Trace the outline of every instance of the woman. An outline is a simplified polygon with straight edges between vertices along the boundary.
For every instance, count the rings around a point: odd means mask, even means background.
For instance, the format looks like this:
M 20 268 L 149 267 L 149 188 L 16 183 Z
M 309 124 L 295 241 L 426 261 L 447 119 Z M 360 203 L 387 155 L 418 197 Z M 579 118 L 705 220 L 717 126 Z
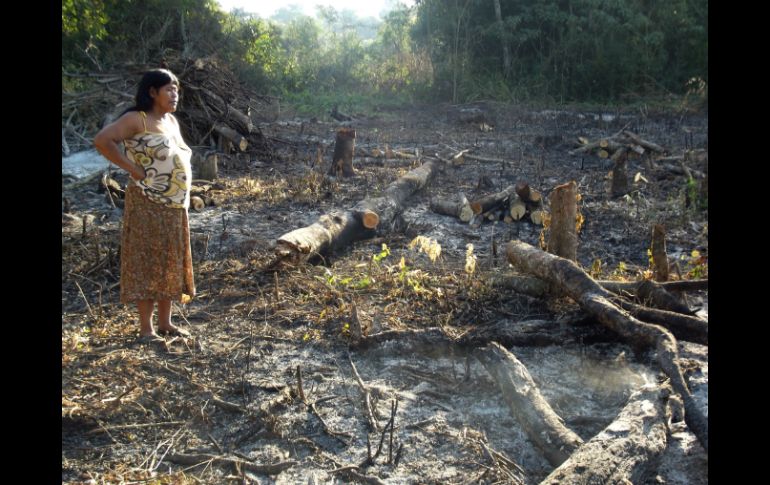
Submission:
M 191 174 L 190 160 L 192 153 L 182 138 L 177 120 L 172 114 L 176 110 L 179 97 L 179 81 L 169 70 L 157 69 L 145 73 L 138 87 L 134 106 L 127 110 L 114 122 L 103 128 L 94 138 L 94 146 L 108 160 L 128 172 L 131 178 L 126 190 L 121 248 L 121 303 L 137 303 L 140 321 L 140 341 L 151 342 L 160 339 L 159 335 L 189 336 L 189 333 L 171 324 L 172 299 L 186 303 L 195 295 L 188 220 Z M 152 318 L 156 302 L 158 310 L 158 333 L 153 329 Z M 125 147 L 124 153 L 118 146 L 122 141 Z

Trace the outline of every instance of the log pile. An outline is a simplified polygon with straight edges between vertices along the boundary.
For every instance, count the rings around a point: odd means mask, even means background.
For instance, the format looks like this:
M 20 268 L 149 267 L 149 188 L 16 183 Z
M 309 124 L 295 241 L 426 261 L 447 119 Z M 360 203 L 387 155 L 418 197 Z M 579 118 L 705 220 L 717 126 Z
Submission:
M 529 186 L 527 182 L 521 181 L 516 184 L 507 187 L 501 191 L 485 195 L 468 202 L 463 202 L 464 197 L 457 199 L 442 200 L 434 199 L 431 203 L 431 210 L 436 213 L 455 216 L 464 222 L 469 222 L 476 227 L 485 221 L 502 221 L 510 223 L 528 219 L 536 225 L 543 225 L 546 217 L 542 194 Z
M 603 158 L 610 158 L 614 161 L 619 159 L 626 155 L 632 158 L 644 155 L 654 155 L 661 156 L 667 152 L 665 148 L 652 142 L 643 139 L 638 135 L 628 130 L 624 129 L 609 137 L 590 142 L 586 139 L 581 137 L 579 140 L 579 147 L 569 152 L 570 155 L 589 154 L 593 154 Z
M 167 55 L 166 62 L 170 70 L 179 78 L 181 86 L 180 104 L 175 115 L 179 119 L 183 136 L 189 146 L 207 146 L 225 153 L 233 151 L 251 153 L 266 158 L 273 156 L 271 143 L 261 132 L 256 122 L 261 120 L 260 114 L 267 110 L 269 98 L 253 92 L 243 85 L 227 67 L 213 58 L 191 59 Z M 144 72 L 158 66 L 148 65 L 139 67 L 130 66 L 107 73 L 62 73 L 71 83 L 89 87 L 77 91 L 64 88 L 62 94 L 62 155 L 67 156 L 74 152 L 92 148 L 92 138 L 103 126 L 115 120 L 125 109 L 132 106 L 139 80 Z

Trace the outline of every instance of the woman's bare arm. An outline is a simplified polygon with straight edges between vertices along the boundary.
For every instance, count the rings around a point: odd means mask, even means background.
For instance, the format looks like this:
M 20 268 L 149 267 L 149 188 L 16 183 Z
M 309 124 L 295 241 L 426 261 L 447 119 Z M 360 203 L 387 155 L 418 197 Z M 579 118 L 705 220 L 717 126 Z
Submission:
M 123 140 L 133 137 L 134 135 L 143 131 L 143 126 L 139 113 L 133 111 L 125 114 L 112 123 L 106 126 L 95 135 L 94 140 L 94 144 L 97 150 L 107 159 L 119 167 L 127 171 L 134 180 L 143 180 L 146 176 L 144 169 L 127 158 L 125 154 L 120 150 L 119 145 Z

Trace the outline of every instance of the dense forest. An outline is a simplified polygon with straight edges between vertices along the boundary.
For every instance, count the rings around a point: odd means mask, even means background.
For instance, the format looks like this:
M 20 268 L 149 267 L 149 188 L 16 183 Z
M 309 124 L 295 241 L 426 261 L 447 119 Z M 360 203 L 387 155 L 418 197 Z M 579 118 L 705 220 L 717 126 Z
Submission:
M 318 5 L 315 17 L 305 15 L 295 6 L 284 7 L 268 20 L 237 9 L 228 14 L 213 0 L 67 0 L 62 3 L 62 68 L 64 72 L 100 71 L 128 64 L 156 64 L 172 51 L 189 58 L 213 56 L 227 63 L 242 80 L 258 92 L 285 97 L 307 111 L 324 109 L 336 101 L 345 106 L 363 99 L 382 102 L 441 101 L 460 103 L 483 99 L 517 102 L 573 103 L 577 102 L 624 103 L 697 94 L 701 101 L 707 100 L 708 66 L 708 0 L 417 0 L 412 8 L 399 4 L 381 19 L 358 18 L 354 13 Z M 79 90 L 70 77 L 63 77 L 64 90 Z

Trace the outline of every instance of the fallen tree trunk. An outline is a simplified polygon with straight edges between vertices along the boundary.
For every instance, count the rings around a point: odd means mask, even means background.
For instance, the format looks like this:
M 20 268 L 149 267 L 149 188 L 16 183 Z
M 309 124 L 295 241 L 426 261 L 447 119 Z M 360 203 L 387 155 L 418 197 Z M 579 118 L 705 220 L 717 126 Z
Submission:
M 507 246 L 507 257 L 514 266 L 549 282 L 575 301 L 586 311 L 596 317 L 600 323 L 623 336 L 634 344 L 641 347 L 654 347 L 657 351 L 657 359 L 663 371 L 670 377 L 673 389 L 682 396 L 686 415 L 684 420 L 703 446 L 708 452 L 708 421 L 697 406 L 689 390 L 679 365 L 676 341 L 672 334 L 663 327 L 642 322 L 612 304 L 612 295 L 601 287 L 573 262 L 547 253 L 520 241 L 510 241 Z
M 453 197 L 448 199 L 438 198 L 432 198 L 430 202 L 430 208 L 433 212 L 444 215 L 448 215 L 459 218 L 462 222 L 468 222 L 472 219 L 473 213 L 470 204 L 464 194 L 460 193 Z
M 708 322 L 689 314 L 674 313 L 671 308 L 657 309 L 648 308 L 623 300 L 617 300 L 619 305 L 641 321 L 658 324 L 670 330 L 677 339 L 708 345 Z M 555 291 L 550 287 L 548 282 L 533 276 L 518 274 L 495 275 L 487 280 L 491 287 L 498 289 L 507 289 L 536 298 L 544 298 L 558 293 L 558 287 Z M 667 304 L 671 304 L 669 299 L 676 299 L 662 288 L 660 284 L 648 281 L 632 282 L 597 281 L 597 283 L 613 293 L 623 296 L 636 296 L 647 300 L 651 298 L 653 302 L 660 302 L 663 298 L 660 293 L 666 293 Z M 691 285 L 698 287 L 703 284 Z
M 317 257 L 346 246 L 355 241 L 373 237 L 377 226 L 381 227 L 392 222 L 397 214 L 404 209 L 403 205 L 406 199 L 429 182 L 443 162 L 436 160 L 430 160 L 390 184 L 384 191 L 382 196 L 363 200 L 347 211 L 336 212 L 321 216 L 314 224 L 286 233 L 277 239 L 275 253 L 280 260 L 296 263 L 312 257 Z
M 607 290 L 622 296 L 630 296 L 635 297 L 644 303 L 656 308 L 686 315 L 694 315 L 695 313 L 690 308 L 669 292 L 660 284 L 650 280 L 641 280 L 643 281 L 631 282 L 599 281 L 598 283 Z
M 667 393 L 658 385 L 650 385 L 632 394 L 628 403 L 610 425 L 582 446 L 544 480 L 540 485 L 575 484 L 605 484 L 644 483 L 651 473 L 657 470 L 660 458 L 666 447 L 667 439 L 665 405 Z
M 493 342 L 487 348 L 476 350 L 473 354 L 482 364 L 499 385 L 503 396 L 511 411 L 534 444 L 541 450 L 548 461 L 554 466 L 559 466 L 583 444 L 583 440 L 575 433 L 566 427 L 563 421 L 544 399 L 525 366 L 511 353 L 498 344 Z

